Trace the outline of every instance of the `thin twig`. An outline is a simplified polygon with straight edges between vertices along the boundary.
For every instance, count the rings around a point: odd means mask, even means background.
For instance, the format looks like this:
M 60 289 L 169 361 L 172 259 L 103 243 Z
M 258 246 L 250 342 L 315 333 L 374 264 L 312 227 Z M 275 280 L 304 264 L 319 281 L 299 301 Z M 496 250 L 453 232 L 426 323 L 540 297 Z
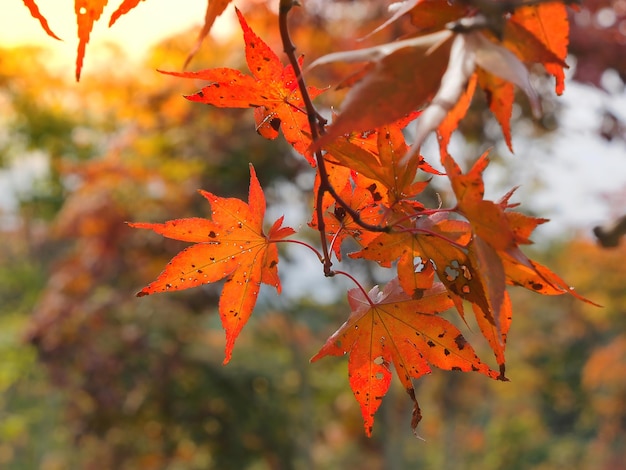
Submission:
M 389 232 L 391 227 L 372 225 L 365 222 L 360 218 L 360 214 L 341 198 L 330 182 L 328 173 L 322 151 L 317 149 L 315 155 L 320 181 L 316 202 L 316 207 L 319 231 L 321 236 L 321 241 L 324 258 L 324 272 L 326 276 L 333 276 L 332 262 L 325 231 L 325 224 L 323 215 L 323 196 L 328 192 L 338 205 L 345 209 L 352 218 L 356 224 L 369 231 L 378 232 Z M 298 87 L 303 100 L 311 132 L 312 142 L 316 141 L 324 131 L 326 121 L 317 111 L 308 92 L 301 68 L 295 54 L 296 47 L 291 40 L 287 23 L 288 14 L 294 5 L 299 5 L 295 0 L 280 0 L 279 11 L 279 28 L 284 51 L 287 56 L 297 78 Z

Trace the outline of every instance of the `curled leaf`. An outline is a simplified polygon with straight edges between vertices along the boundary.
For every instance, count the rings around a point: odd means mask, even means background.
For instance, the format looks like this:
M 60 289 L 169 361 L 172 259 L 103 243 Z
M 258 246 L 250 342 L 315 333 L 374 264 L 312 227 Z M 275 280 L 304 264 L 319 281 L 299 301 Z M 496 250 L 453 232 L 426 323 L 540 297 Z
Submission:
M 520 87 L 528 95 L 535 118 L 539 117 L 541 113 L 539 98 L 530 81 L 529 71 L 521 61 L 509 50 L 487 39 L 480 31 L 457 34 L 454 39 L 451 49 L 447 68 L 442 78 L 440 86 L 435 96 L 430 104 L 418 119 L 415 139 L 411 151 L 404 157 L 403 162 L 408 163 L 419 153 L 419 149 L 429 133 L 435 130 L 441 125 L 449 111 L 455 106 L 467 88 L 470 78 L 478 66 L 490 73 Z
M 432 131 L 438 128 L 445 118 L 447 114 L 456 104 L 466 88 L 470 77 L 474 73 L 475 63 L 474 45 L 465 34 L 458 34 L 454 39 L 452 44 L 447 68 L 441 80 L 440 86 L 434 98 L 430 104 L 418 119 L 413 150 L 404 157 L 403 162 L 408 163 L 419 150 L 427 135 Z
M 473 41 L 476 56 L 475 60 L 477 65 L 489 72 L 501 78 L 513 83 L 523 90 L 529 98 L 533 115 L 538 119 L 541 115 L 541 108 L 539 98 L 537 93 L 530 82 L 530 75 L 528 70 L 524 64 L 508 49 L 489 40 L 482 33 L 470 33 L 470 40 Z
M 442 31 L 434 34 L 360 50 L 343 52 L 326 56 L 317 60 L 314 65 L 337 61 L 351 62 L 374 61 L 374 65 L 363 78 L 354 85 L 347 95 L 341 107 L 341 111 L 327 131 L 315 144 L 318 149 L 342 135 L 349 132 L 370 130 L 397 120 L 409 114 L 429 101 L 439 87 L 440 78 L 445 70 L 453 33 L 449 31 Z

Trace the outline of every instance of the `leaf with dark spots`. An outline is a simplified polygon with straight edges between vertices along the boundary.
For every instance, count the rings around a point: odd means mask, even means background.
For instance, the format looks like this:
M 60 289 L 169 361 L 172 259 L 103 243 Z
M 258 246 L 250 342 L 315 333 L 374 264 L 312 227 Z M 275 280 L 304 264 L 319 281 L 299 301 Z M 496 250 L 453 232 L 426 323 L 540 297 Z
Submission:
M 363 290 L 354 289 L 349 292 L 348 299 L 351 309 L 350 317 L 327 341 L 321 349 L 311 360 L 315 361 L 327 355 L 342 356 L 349 353 L 348 371 L 350 385 L 360 406 L 367 435 L 371 434 L 375 414 L 390 386 L 391 372 L 389 365 L 393 364 L 403 386 L 409 393 L 414 403 L 413 426 L 417 426 L 421 414 L 415 398 L 412 380 L 430 372 L 430 365 L 447 370 L 477 371 L 495 379 L 499 374 L 480 361 L 472 347 L 458 338 L 463 336 L 456 327 L 437 314 L 452 307 L 453 303 L 442 284 L 438 284 L 426 291 L 421 299 L 415 301 L 404 292 L 396 278 L 387 284 L 381 292 L 376 286 L 366 296 Z
M 175 256 L 156 280 L 137 293 L 139 297 L 160 292 L 181 290 L 227 278 L 219 301 L 219 313 L 226 333 L 225 364 L 230 360 L 235 340 L 252 313 L 262 283 L 273 286 L 280 293 L 281 287 L 277 269 L 278 255 L 275 242 L 295 233 L 292 228 L 282 226 L 282 217 L 275 221 L 267 236 L 263 231 L 263 222 L 265 211 L 265 198 L 255 173 L 254 168 L 250 165 L 251 177 L 248 204 L 236 198 L 222 198 L 205 191 L 200 192 L 211 203 L 211 219 L 194 218 L 173 220 L 162 224 L 142 223 L 130 223 L 130 227 L 150 229 L 168 238 L 195 243 Z
M 425 188 L 421 182 L 415 182 L 417 172 L 420 168 L 422 162 L 418 159 L 414 159 L 407 164 L 400 163 L 408 149 L 402 129 L 408 124 L 404 118 L 388 125 L 383 126 L 373 132 L 368 133 L 366 137 L 361 134 L 354 134 L 339 138 L 325 146 L 329 153 L 328 158 L 359 173 L 358 174 L 367 178 L 361 182 L 354 180 L 359 185 L 371 192 L 375 201 L 390 207 L 399 202 L 414 198 Z
M 196 72 L 161 72 L 183 78 L 205 80 L 211 82 L 197 93 L 185 97 L 191 101 L 209 104 L 217 107 L 240 108 L 255 108 L 256 130 L 264 137 L 271 139 L 276 137 L 276 127 L 280 126 L 286 140 L 314 166 L 315 161 L 309 149 L 311 142 L 311 133 L 303 99 L 297 85 L 297 78 L 291 65 L 284 67 L 279 58 L 262 39 L 257 36 L 248 25 L 240 11 L 236 11 L 243 33 L 246 46 L 246 60 L 252 75 L 247 75 L 237 70 L 228 68 L 219 68 L 203 70 Z M 313 87 L 308 87 L 308 93 L 312 99 L 323 91 Z
M 501 254 L 507 282 L 512 285 L 517 285 L 544 295 L 558 295 L 569 294 L 580 300 L 593 305 L 599 305 L 579 294 L 561 278 L 556 274 L 546 267 L 535 261 L 528 259 L 518 248 Z
M 501 371 L 500 378 L 504 379 L 505 352 L 506 342 L 512 319 L 512 305 L 508 294 L 505 290 L 504 298 L 495 323 L 492 319 L 492 313 L 483 311 L 478 305 L 474 304 L 472 306 L 476 320 L 482 334 L 487 340 L 494 354 Z
M 378 233 L 364 230 L 343 207 L 336 204 L 333 209 L 331 205 L 335 200 L 327 194 L 328 197 L 324 200 L 324 219 L 326 235 L 338 260 L 342 260 L 341 246 L 346 239 L 354 239 L 359 246 L 365 246 L 377 237 Z M 354 185 L 350 177 L 350 172 L 341 167 L 336 167 L 335 175 L 340 177 L 336 179 L 342 183 L 338 188 L 340 197 L 352 209 L 358 213 L 361 220 L 372 225 L 376 225 L 382 222 L 383 216 L 377 203 L 373 198 L 370 192 L 358 185 Z M 310 224 L 314 228 L 317 224 L 317 212 Z M 316 191 L 319 184 L 319 178 L 316 178 Z

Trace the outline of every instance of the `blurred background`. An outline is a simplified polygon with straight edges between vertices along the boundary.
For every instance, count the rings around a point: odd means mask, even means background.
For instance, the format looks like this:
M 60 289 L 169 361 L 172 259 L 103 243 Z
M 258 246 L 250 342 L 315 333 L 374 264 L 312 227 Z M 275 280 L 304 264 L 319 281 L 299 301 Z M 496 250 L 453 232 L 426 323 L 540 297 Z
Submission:
M 263 291 L 253 317 L 240 336 L 231 364 L 222 367 L 224 337 L 216 310 L 220 285 L 137 299 L 133 294 L 153 279 L 184 244 L 126 227 L 125 220 L 158 222 L 174 218 L 209 215 L 207 203 L 195 192 L 199 187 L 224 196 L 247 198 L 248 161 L 254 164 L 269 201 L 269 217 L 286 214 L 286 224 L 302 230 L 302 237 L 317 240 L 305 226 L 310 217 L 311 169 L 280 140 L 266 141 L 255 134 L 252 111 L 215 109 L 183 100 L 200 85 L 156 73 L 155 69 L 179 70 L 195 41 L 206 3 L 189 0 L 190 17 L 171 16 L 178 28 L 153 35 L 169 17 L 158 8 L 179 8 L 154 0 L 156 18 L 150 14 L 152 0 L 121 19 L 108 36 L 89 45 L 81 83 L 73 82 L 73 25 L 63 31 L 70 46 L 47 39 L 20 2 L 6 8 L 21 12 L 2 17 L 0 44 L 0 468 L 14 470 L 191 469 L 625 469 L 626 460 L 626 242 L 614 249 L 599 249 L 590 232 L 594 225 L 607 223 L 626 212 L 626 62 L 626 1 L 589 0 L 572 17 L 570 76 L 564 97 L 554 98 L 552 82 L 537 75 L 545 112 L 541 121 L 531 121 L 523 96 L 513 110 L 513 155 L 505 148 L 498 128 L 479 95 L 453 142 L 453 155 L 471 160 L 491 146 L 493 161 L 485 175 L 493 199 L 521 183 L 516 199 L 529 214 L 554 219 L 537 233 L 528 254 L 556 271 L 582 294 L 604 306 L 598 309 L 569 297 L 547 298 L 517 289 L 511 291 L 515 313 L 508 346 L 508 383 L 491 381 L 480 375 L 435 371 L 415 384 L 424 417 L 416 440 L 410 429 L 410 401 L 395 381 L 378 414 L 372 439 L 365 438 L 360 413 L 347 381 L 347 360 L 336 358 L 307 362 L 348 315 L 344 285 L 326 279 L 308 251 L 299 248 L 284 250 L 280 266 L 284 295 Z M 292 17 L 294 42 L 308 60 L 332 51 L 364 46 L 355 40 L 380 24 L 385 12 L 380 2 L 324 2 L 311 0 Z M 246 70 L 240 33 L 231 8 L 191 64 L 191 70 L 225 65 Z M 277 51 L 281 51 L 273 6 L 241 4 L 253 29 Z M 342 70 L 329 69 L 311 73 L 310 82 L 321 87 L 337 81 Z M 362 264 L 347 261 L 361 279 L 376 281 L 381 273 Z M 445 181 L 434 181 L 431 199 L 448 197 Z M 384 42 L 399 32 L 388 29 L 369 39 L 370 43 Z M 322 107 L 336 103 L 339 95 L 331 90 L 318 100 Z M 56 18 L 72 18 L 71 3 L 65 13 L 49 13 L 53 30 Z M 27 20 L 32 34 L 8 26 Z M 426 158 L 437 163 L 433 145 Z

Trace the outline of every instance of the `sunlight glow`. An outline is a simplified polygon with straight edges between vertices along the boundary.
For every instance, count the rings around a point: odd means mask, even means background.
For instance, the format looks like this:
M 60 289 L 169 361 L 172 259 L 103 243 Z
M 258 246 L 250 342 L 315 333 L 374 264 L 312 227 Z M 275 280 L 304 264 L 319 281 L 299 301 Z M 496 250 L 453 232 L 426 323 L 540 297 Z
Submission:
M 120 47 L 130 59 L 138 59 L 144 56 L 150 47 L 167 37 L 194 26 L 199 28 L 203 23 L 207 0 L 183 0 L 177 3 L 170 0 L 145 0 L 127 14 L 122 16 L 110 29 L 108 25 L 109 18 L 119 5 L 119 1 L 109 2 L 101 18 L 94 26 L 86 53 L 85 72 L 89 72 L 90 62 L 98 62 L 97 54 L 106 54 L 110 48 L 106 45 L 112 43 Z M 37 20 L 31 17 L 28 10 L 20 0 L 11 0 L 3 4 L 0 19 L 0 47 L 13 47 L 25 45 L 36 45 L 45 47 L 50 50 L 52 67 L 67 67 L 70 71 L 75 60 L 77 44 L 74 5 L 73 0 L 39 0 L 37 3 L 42 13 L 47 19 L 50 27 L 64 41 L 56 41 L 45 33 Z M 218 38 L 229 34 L 234 23 L 232 11 L 228 9 L 215 23 L 211 35 Z

